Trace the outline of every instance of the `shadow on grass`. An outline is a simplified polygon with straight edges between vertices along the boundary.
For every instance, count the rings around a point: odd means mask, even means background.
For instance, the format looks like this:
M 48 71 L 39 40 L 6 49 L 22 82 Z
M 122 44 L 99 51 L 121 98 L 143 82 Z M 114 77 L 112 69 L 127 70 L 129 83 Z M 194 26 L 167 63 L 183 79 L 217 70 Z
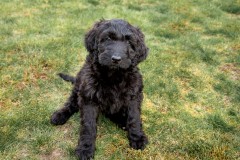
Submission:
M 223 132 L 230 132 L 234 131 L 234 127 L 228 124 L 220 115 L 216 114 L 212 115 L 209 115 L 207 118 L 208 123 L 211 125 L 212 125 L 213 129 L 215 129 L 219 130 Z

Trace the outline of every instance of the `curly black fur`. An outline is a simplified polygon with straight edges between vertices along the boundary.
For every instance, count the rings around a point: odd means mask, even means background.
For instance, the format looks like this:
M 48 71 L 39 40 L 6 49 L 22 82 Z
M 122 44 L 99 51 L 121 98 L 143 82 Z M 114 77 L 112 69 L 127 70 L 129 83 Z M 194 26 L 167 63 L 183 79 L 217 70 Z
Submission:
M 140 30 L 123 20 L 117 19 L 111 20 L 102 20 L 96 23 L 93 27 L 85 36 L 85 45 L 89 53 L 82 68 L 75 78 L 67 75 L 61 74 L 60 75 L 64 80 L 72 82 L 74 85 L 72 92 L 68 100 L 61 109 L 53 113 L 51 119 L 51 123 L 55 125 L 62 125 L 75 113 L 80 111 L 81 121 L 81 126 L 79 142 L 76 151 L 78 158 L 83 160 L 93 158 L 95 149 L 95 143 L 97 131 L 97 121 L 99 113 L 103 114 L 119 126 L 127 130 L 129 142 L 130 146 L 135 149 L 144 149 L 148 141 L 146 136 L 142 129 L 142 122 L 140 117 L 141 111 L 141 103 L 143 99 L 143 86 L 142 77 L 137 67 L 139 63 L 146 59 L 148 50 L 144 42 L 144 36 Z

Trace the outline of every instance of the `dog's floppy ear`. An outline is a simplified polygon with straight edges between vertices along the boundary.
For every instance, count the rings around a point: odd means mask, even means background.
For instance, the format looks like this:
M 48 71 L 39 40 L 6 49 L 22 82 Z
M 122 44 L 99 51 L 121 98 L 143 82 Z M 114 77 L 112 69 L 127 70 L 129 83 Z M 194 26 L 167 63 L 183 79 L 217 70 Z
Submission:
M 135 48 L 136 46 L 136 51 L 137 53 L 134 58 L 133 60 L 133 64 L 136 65 L 146 59 L 148 54 L 149 49 L 146 45 L 144 39 L 144 35 L 139 28 L 135 27 L 134 32 L 137 39 L 137 42 Z
M 99 22 L 95 23 L 95 24 L 91 30 L 85 35 L 85 46 L 89 53 L 92 53 L 97 50 L 98 46 L 97 47 L 98 43 L 97 41 L 99 32 L 99 27 L 106 21 L 104 20 L 100 20 Z

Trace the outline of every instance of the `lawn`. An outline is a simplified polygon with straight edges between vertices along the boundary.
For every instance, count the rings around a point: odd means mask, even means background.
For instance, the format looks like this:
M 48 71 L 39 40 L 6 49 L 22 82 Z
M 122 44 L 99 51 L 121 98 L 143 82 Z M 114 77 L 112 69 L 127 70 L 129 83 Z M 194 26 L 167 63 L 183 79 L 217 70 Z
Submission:
M 64 103 L 70 93 L 71 85 L 57 77 L 57 73 L 62 72 L 76 74 L 84 63 L 87 52 L 84 46 L 83 38 L 85 34 L 98 19 L 122 18 L 139 27 L 145 35 L 147 45 L 150 49 L 148 59 L 139 66 L 144 79 L 144 101 L 142 105 L 142 118 L 144 122 L 144 129 L 149 138 L 150 143 L 144 151 L 134 150 L 129 147 L 125 132 L 118 128 L 106 118 L 100 117 L 98 125 L 97 148 L 94 159 L 103 160 L 110 160 L 121 159 L 134 160 L 148 159 L 152 160 L 199 159 L 219 160 L 230 159 L 238 159 L 240 155 L 240 0 L 163 0 L 159 1 L 151 0 L 134 0 L 130 1 L 104 0 L 73 0 L 69 1 L 65 0 L 1 0 L 0 7 L 0 158 L 5 160 L 20 159 L 64 160 L 75 159 L 74 150 L 77 144 L 79 127 L 79 114 L 74 115 L 64 126 L 51 126 L 49 119 L 50 115 Z

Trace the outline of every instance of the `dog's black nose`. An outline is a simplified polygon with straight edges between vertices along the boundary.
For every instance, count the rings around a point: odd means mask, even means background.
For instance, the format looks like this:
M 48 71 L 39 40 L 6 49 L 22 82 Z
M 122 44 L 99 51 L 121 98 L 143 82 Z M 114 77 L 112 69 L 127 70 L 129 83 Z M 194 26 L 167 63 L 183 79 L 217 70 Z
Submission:
M 111 58 L 113 63 L 119 63 L 121 61 L 121 57 L 119 56 L 112 56 Z

